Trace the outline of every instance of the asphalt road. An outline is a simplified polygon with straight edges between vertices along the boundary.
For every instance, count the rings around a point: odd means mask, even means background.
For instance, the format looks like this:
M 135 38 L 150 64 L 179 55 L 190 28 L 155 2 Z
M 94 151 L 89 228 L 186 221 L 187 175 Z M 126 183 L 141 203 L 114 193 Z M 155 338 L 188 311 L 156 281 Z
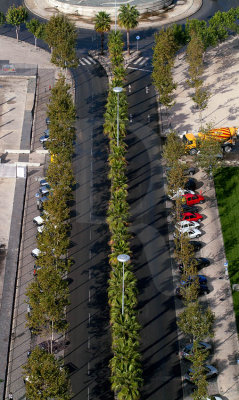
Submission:
M 144 386 L 141 398 L 151 400 L 165 399 L 176 400 L 182 398 L 181 377 L 179 361 L 177 355 L 178 351 L 173 282 L 168 243 L 168 230 L 167 225 L 161 161 L 161 147 L 158 129 L 158 116 L 155 92 L 150 79 L 150 73 L 136 70 L 128 70 L 128 82 L 131 86 L 131 93 L 128 92 L 129 110 L 132 121 L 129 125 L 127 139 L 128 148 L 127 157 L 128 163 L 129 201 L 132 218 L 132 230 L 134 238 L 132 244 L 132 260 L 135 267 L 135 273 L 138 281 L 139 295 L 139 319 L 142 327 L 141 336 L 141 347 L 144 377 Z
M 107 302 L 108 261 L 107 257 L 109 252 L 107 245 L 109 238 L 105 221 L 109 190 L 109 183 L 107 179 L 107 141 L 102 132 L 104 107 L 107 94 L 107 79 L 103 69 L 100 65 L 92 66 L 79 67 L 74 75 L 76 84 L 77 130 L 77 137 L 73 165 L 76 181 L 75 202 L 72 208 L 73 213 L 71 239 L 72 243 L 70 254 L 74 261 L 69 277 L 70 285 L 70 298 L 71 304 L 67 312 L 67 317 L 70 324 L 68 335 L 70 343 L 66 353 L 66 363 L 70 367 L 72 388 L 74 394 L 73 399 L 102 399 L 106 400 L 112 398 L 109 385 L 109 372 L 108 365 L 110 354 L 109 316 Z

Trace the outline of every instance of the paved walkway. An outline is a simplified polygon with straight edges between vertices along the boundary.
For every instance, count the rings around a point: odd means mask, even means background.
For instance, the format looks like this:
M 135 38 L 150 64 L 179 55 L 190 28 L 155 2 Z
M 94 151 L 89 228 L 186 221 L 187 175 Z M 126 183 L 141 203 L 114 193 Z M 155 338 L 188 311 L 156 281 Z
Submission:
M 137 29 L 140 28 L 155 27 L 179 21 L 179 20 L 184 19 L 194 14 L 201 8 L 203 0 L 182 0 L 177 2 L 175 7 L 164 13 L 159 16 L 152 16 L 147 20 L 141 21 Z M 54 14 L 58 13 L 58 9 L 52 6 L 50 0 L 25 0 L 25 4 L 28 9 L 33 13 L 43 18 L 48 19 Z M 88 20 L 76 15 L 76 16 L 70 14 L 70 17 L 78 28 L 82 27 L 83 28 L 94 29 L 94 25 L 92 20 Z

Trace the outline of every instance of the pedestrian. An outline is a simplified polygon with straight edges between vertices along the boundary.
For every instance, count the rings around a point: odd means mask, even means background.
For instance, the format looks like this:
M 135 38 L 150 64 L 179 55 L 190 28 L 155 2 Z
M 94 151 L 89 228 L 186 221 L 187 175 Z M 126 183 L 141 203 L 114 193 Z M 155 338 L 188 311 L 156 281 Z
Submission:
M 49 85 L 49 90 L 51 90 L 51 85 Z
M 10 399 L 8 400 L 13 400 L 13 396 L 12 392 L 10 392 L 8 398 Z
M 27 312 L 29 316 L 31 313 L 31 309 L 29 303 L 27 306 Z

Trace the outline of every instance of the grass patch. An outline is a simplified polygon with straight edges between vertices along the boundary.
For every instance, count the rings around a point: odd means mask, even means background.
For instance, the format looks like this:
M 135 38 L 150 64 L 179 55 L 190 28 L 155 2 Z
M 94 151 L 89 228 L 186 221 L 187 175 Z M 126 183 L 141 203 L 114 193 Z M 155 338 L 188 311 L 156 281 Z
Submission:
M 219 211 L 225 248 L 226 255 L 229 265 L 229 275 L 231 284 L 235 283 L 239 284 L 239 167 L 226 167 L 221 169 L 215 174 L 214 180 Z M 237 330 L 239 333 L 239 292 L 233 292 L 233 300 L 237 326 Z

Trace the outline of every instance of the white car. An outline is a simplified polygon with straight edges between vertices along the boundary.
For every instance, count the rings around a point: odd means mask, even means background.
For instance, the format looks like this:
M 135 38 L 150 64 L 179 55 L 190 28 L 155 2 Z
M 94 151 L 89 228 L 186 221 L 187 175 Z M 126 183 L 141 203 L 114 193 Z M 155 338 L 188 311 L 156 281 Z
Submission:
M 208 399 L 205 400 L 223 400 L 221 396 L 217 395 L 212 395 L 206 398 Z
M 176 225 L 176 229 L 177 229 L 181 232 L 183 230 L 187 229 L 196 228 L 200 227 L 200 223 L 199 223 L 195 221 L 192 221 L 185 220 L 178 222 Z
M 195 228 L 182 228 L 184 229 L 180 229 L 179 232 L 186 235 L 191 239 L 200 237 L 202 234 L 202 233 L 199 229 Z M 174 232 L 174 237 L 176 237 L 176 235 Z
M 183 189 L 179 189 L 177 192 L 172 195 L 168 195 L 169 199 L 171 200 L 175 200 L 177 198 L 186 194 L 195 194 L 195 192 L 191 190 Z
M 44 229 L 44 225 L 39 226 L 37 228 L 37 232 L 41 234 L 42 233 Z
M 37 259 L 40 255 L 41 251 L 37 248 L 36 247 L 33 251 L 32 249 L 31 255 L 35 258 Z
M 38 216 L 33 218 L 33 223 L 39 227 L 43 225 L 45 221 L 44 220 L 41 216 Z

